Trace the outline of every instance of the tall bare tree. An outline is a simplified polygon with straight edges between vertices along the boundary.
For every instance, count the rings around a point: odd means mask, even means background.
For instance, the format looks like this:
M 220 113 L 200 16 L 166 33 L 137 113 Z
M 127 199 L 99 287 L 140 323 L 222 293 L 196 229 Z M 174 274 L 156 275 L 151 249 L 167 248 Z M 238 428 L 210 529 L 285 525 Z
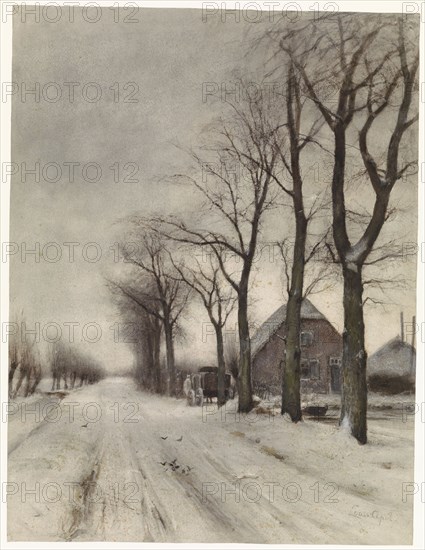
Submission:
M 149 315 L 159 320 L 162 324 L 165 338 L 167 370 L 169 377 L 169 395 L 175 395 L 176 389 L 176 374 L 174 344 L 175 330 L 180 317 L 187 305 L 191 290 L 181 279 L 176 278 L 176 272 L 173 264 L 172 257 L 163 240 L 158 234 L 144 232 L 139 238 L 138 242 L 139 246 L 137 251 L 124 251 L 126 261 L 137 269 L 142 276 L 138 284 L 131 283 L 111 282 L 113 286 L 120 289 L 123 295 L 132 300 Z M 140 235 L 140 220 L 137 216 L 131 220 L 138 228 Z
M 151 315 L 144 311 L 137 323 L 138 329 L 141 339 L 143 357 L 145 362 L 148 366 L 148 373 L 147 377 L 149 389 L 162 394 L 162 380 L 160 358 L 162 327 L 160 317 Z
M 292 212 L 295 236 L 290 253 L 293 259 L 289 262 L 283 246 L 281 247 L 282 257 L 285 262 L 287 289 L 288 296 L 285 321 L 286 333 L 285 354 L 282 377 L 282 404 L 281 413 L 290 415 L 292 421 L 296 422 L 302 419 L 300 391 L 300 370 L 301 354 L 300 341 L 302 301 L 304 297 L 304 284 L 306 264 L 323 244 L 323 239 L 317 239 L 308 254 L 306 251 L 309 225 L 313 217 L 323 206 L 323 194 L 317 191 L 317 196 L 311 208 L 305 207 L 305 176 L 302 169 L 302 152 L 307 145 L 313 143 L 322 125 L 321 121 L 316 118 L 311 124 L 309 116 L 305 117 L 305 99 L 302 95 L 301 81 L 291 56 L 287 56 L 284 72 L 286 83 L 286 93 L 282 95 L 283 101 L 279 103 L 284 111 L 283 123 L 279 125 L 280 130 L 274 134 L 276 152 L 283 169 L 283 177 L 280 170 L 271 173 L 273 179 L 289 198 L 292 204 Z M 285 173 L 289 174 L 289 181 L 285 181 Z M 288 221 L 285 216 L 285 226 Z
M 414 91 L 419 61 L 418 34 L 412 19 L 404 16 L 396 17 L 371 16 L 363 17 L 340 14 L 305 23 L 296 29 L 281 33 L 279 48 L 290 56 L 303 82 L 306 94 L 318 109 L 333 137 L 334 157 L 332 180 L 332 193 L 333 237 L 344 280 L 343 384 L 341 422 L 361 444 L 367 443 L 367 404 L 365 332 L 363 309 L 363 286 L 362 269 L 379 236 L 388 215 L 388 205 L 394 185 L 417 159 L 413 152 L 413 160 L 400 164 L 400 151 L 403 138 L 407 131 L 418 118 L 417 114 L 409 115 L 410 111 L 417 111 L 414 101 Z M 352 242 L 348 231 L 346 201 L 347 197 L 346 184 L 347 164 L 359 161 L 352 158 L 350 151 L 353 147 L 360 151 L 360 159 L 374 194 L 373 212 L 363 233 Z M 337 95 L 329 98 L 322 93 L 324 82 L 331 82 Z M 304 62 L 305 51 L 315 51 L 316 65 Z M 384 116 L 389 138 L 384 137 L 379 122 Z M 401 91 L 401 99 L 398 105 L 394 105 L 395 91 Z M 380 140 L 375 139 L 380 132 Z
M 252 408 L 251 356 L 250 335 L 248 316 L 248 301 L 249 285 L 264 214 L 268 210 L 273 207 L 273 196 L 271 191 L 272 175 L 278 163 L 277 151 L 274 145 L 274 134 L 277 129 L 266 112 L 266 107 L 259 98 L 248 101 L 246 107 L 236 104 L 230 105 L 232 116 L 227 120 L 221 121 L 210 135 L 212 140 L 217 135 L 215 143 L 208 148 L 214 155 L 213 162 L 192 151 L 192 157 L 202 172 L 202 177 L 196 178 L 178 175 L 179 180 L 188 181 L 200 194 L 204 201 L 202 212 L 203 219 L 197 229 L 181 221 L 162 217 L 156 219 L 158 231 L 182 243 L 194 244 L 210 250 L 215 256 L 225 279 L 236 293 L 238 301 L 239 365 L 238 387 L 240 412 L 249 412 Z

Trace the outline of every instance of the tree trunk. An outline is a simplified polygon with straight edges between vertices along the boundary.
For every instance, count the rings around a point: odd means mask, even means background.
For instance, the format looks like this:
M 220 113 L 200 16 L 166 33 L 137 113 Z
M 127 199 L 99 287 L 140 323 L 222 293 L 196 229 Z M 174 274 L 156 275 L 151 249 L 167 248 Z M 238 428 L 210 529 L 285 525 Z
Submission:
M 145 338 L 145 343 L 146 345 L 142 355 L 144 355 L 144 365 L 143 365 L 140 373 L 142 385 L 143 388 L 149 391 L 153 390 L 153 381 L 154 359 L 154 344 L 153 340 L 154 336 L 152 332 L 150 325 Z
M 302 180 L 299 168 L 299 151 L 297 145 L 298 139 L 295 135 L 292 140 L 291 153 L 294 190 L 295 238 L 293 257 L 292 262 L 291 281 L 286 309 L 286 334 L 285 359 L 283 363 L 282 384 L 282 414 L 288 413 L 293 423 L 302 419 L 300 388 L 300 369 L 301 353 L 300 344 L 301 322 L 301 306 L 303 297 L 305 258 L 305 247 L 307 235 L 307 220 L 304 213 L 302 190 Z
M 340 424 L 348 427 L 352 435 L 362 444 L 367 443 L 367 391 L 366 372 L 367 356 L 365 348 L 365 331 L 363 313 L 363 289 L 361 268 L 355 265 L 343 266 L 344 288 L 344 296 L 343 300 L 344 308 L 343 354 L 342 365 L 343 382 L 342 391 L 342 402 Z
M 17 396 L 22 384 L 25 377 L 26 371 L 26 367 L 24 367 L 21 363 L 20 369 L 20 373 L 18 381 L 16 387 L 14 391 L 14 397 L 16 397 Z
M 305 250 L 307 227 L 307 221 L 299 205 L 294 204 L 296 223 L 296 233 L 294 247 L 290 288 L 287 305 L 285 322 L 286 330 L 285 358 L 283 363 L 282 388 L 282 403 L 281 414 L 288 413 L 293 423 L 302 420 L 300 389 L 300 366 L 301 354 L 300 343 L 301 321 L 301 309 L 303 294 L 305 259 Z
M 24 397 L 28 397 L 30 395 L 31 385 L 31 374 L 34 368 L 35 367 L 29 366 L 26 373 L 26 384 L 25 388 Z
M 161 326 L 159 320 L 154 319 L 154 328 L 155 326 L 154 335 L 154 370 L 155 386 L 155 390 L 158 394 L 162 393 L 161 374 L 160 356 L 161 334 Z
M 293 251 L 291 277 L 285 323 L 286 331 L 285 357 L 283 362 L 282 389 L 282 414 L 288 413 L 293 422 L 298 422 L 302 419 L 300 391 L 300 364 L 301 354 L 300 343 L 301 321 L 301 310 L 303 294 L 305 259 L 305 251 L 308 222 L 304 213 L 303 194 L 303 181 L 300 169 L 300 138 L 299 129 L 301 113 L 301 107 L 299 106 L 301 91 L 294 75 L 294 67 L 292 63 L 289 68 L 288 79 L 287 112 L 290 140 L 291 174 L 293 182 L 293 206 L 295 222 L 295 241 Z
M 218 390 L 217 403 L 219 408 L 224 405 L 226 401 L 225 392 L 225 367 L 224 348 L 224 344 L 222 328 L 220 324 L 215 324 L 217 351 L 218 375 Z
M 40 382 L 42 377 L 41 367 L 39 366 L 35 366 L 34 369 L 34 378 L 33 383 L 30 389 L 30 394 L 32 395 L 34 394 L 36 389 Z
M 18 366 L 18 362 L 16 361 L 12 361 L 11 364 L 9 371 L 8 380 L 8 389 L 9 395 L 12 395 L 13 391 L 13 380 L 15 372 Z
M 169 396 L 175 396 L 176 392 L 176 384 L 175 361 L 174 350 L 173 331 L 173 327 L 167 318 L 164 323 L 164 327 L 166 346 L 166 353 L 167 367 L 169 378 Z
M 250 337 L 248 319 L 248 301 L 247 290 L 240 290 L 238 298 L 238 325 L 240 349 L 238 382 L 239 404 L 239 412 L 247 413 L 250 412 L 253 406 L 252 395 L 251 372 L 251 354 Z

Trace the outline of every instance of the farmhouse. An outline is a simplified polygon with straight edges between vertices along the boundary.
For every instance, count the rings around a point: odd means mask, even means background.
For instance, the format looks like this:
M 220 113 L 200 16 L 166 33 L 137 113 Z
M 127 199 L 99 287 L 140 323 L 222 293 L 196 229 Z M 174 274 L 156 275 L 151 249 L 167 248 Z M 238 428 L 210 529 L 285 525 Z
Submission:
M 341 381 L 342 337 L 333 325 L 309 300 L 305 299 L 302 304 L 301 311 L 301 330 L 300 334 L 301 356 L 301 393 L 339 393 L 341 389 Z M 254 391 L 260 395 L 281 393 L 281 376 L 285 354 L 285 339 L 286 331 L 285 327 L 286 305 L 282 305 L 261 326 L 251 340 L 252 364 L 252 374 Z

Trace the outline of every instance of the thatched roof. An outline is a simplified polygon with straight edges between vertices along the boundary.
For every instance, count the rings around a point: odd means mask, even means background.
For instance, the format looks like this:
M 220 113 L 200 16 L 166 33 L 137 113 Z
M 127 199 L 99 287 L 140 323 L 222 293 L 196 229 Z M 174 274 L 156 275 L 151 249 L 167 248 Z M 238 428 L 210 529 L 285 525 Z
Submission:
M 285 322 L 286 316 L 286 304 L 284 304 L 275 311 L 259 328 L 251 340 L 251 348 L 252 358 L 256 355 L 275 334 Z M 304 298 L 301 308 L 301 319 L 321 319 L 326 320 L 323 314 L 308 300 Z
M 403 376 L 413 374 L 415 369 L 416 351 L 409 343 L 403 342 L 399 336 L 397 336 L 386 343 L 368 358 L 368 375 L 375 374 L 393 376 Z

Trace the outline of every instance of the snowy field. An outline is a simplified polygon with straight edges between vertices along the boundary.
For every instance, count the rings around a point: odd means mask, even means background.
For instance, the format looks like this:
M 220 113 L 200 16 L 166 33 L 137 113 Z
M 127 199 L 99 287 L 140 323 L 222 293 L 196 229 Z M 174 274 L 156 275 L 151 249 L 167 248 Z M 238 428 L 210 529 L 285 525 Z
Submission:
M 278 414 L 278 409 L 245 416 L 236 414 L 236 401 L 231 401 L 219 412 L 214 404 L 191 408 L 183 401 L 138 392 L 129 378 L 109 378 L 98 384 L 77 389 L 65 395 L 41 394 L 12 403 L 8 427 L 9 449 L 8 472 L 8 536 L 10 541 L 80 541 L 230 542 L 322 544 L 412 544 L 412 497 L 402 498 L 402 484 L 413 479 L 414 416 L 407 414 L 403 404 L 413 399 L 390 399 L 389 408 L 373 407 L 369 415 L 369 445 L 361 446 L 336 426 L 337 414 L 330 406 L 328 422 L 309 419 L 294 425 Z

